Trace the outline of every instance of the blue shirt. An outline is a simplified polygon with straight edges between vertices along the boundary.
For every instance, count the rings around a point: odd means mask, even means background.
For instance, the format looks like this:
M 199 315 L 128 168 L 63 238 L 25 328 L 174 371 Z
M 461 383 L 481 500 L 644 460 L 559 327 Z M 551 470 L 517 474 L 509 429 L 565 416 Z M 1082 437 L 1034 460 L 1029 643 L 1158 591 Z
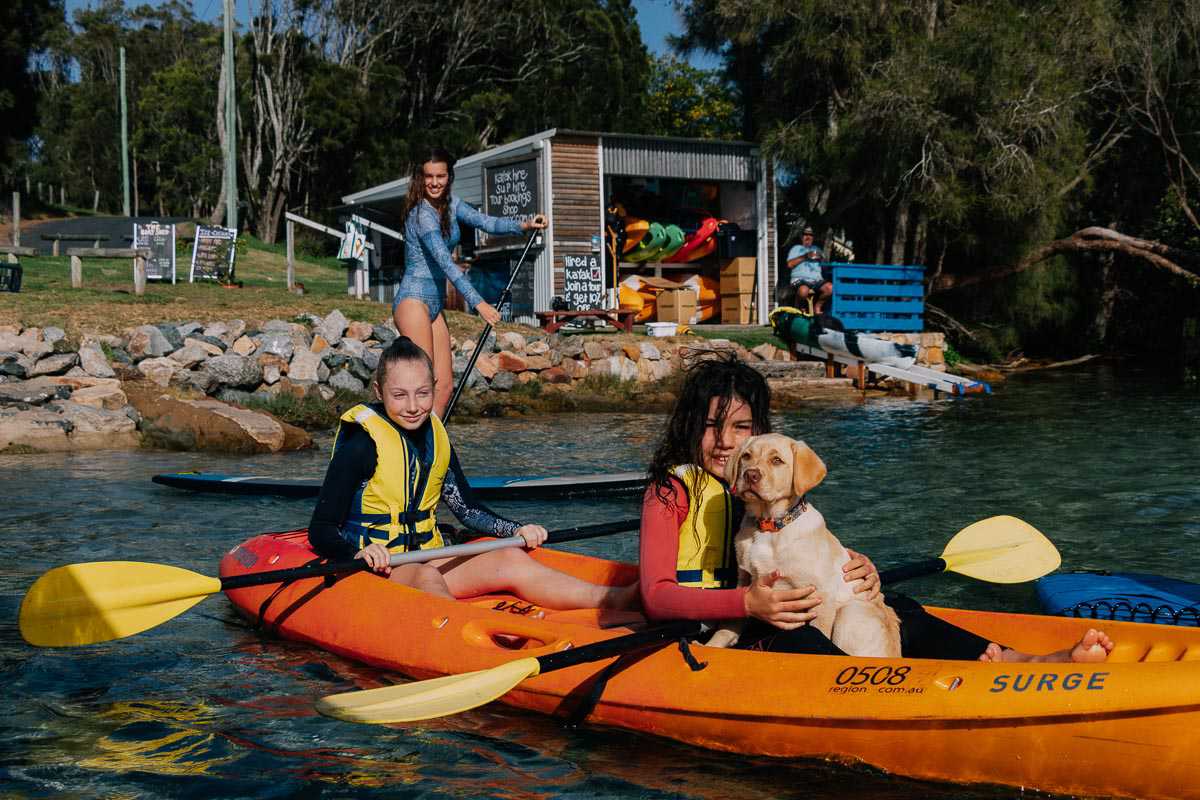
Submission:
M 823 257 L 823 250 L 815 245 L 796 244 L 788 252 L 786 260 L 789 264 L 796 259 L 802 260 L 791 268 L 789 282 L 793 284 L 798 283 L 812 284 L 822 282 L 820 263 Z
M 451 251 L 459 244 L 461 233 L 460 223 L 483 230 L 492 235 L 517 234 L 521 232 L 521 223 L 514 218 L 502 218 L 489 216 L 451 194 L 449 213 L 449 234 L 443 237 L 439 212 L 425 199 L 412 210 L 405 221 L 405 274 L 397 295 L 407 294 L 405 285 L 409 284 L 409 290 L 435 289 L 438 298 L 444 302 L 445 278 L 449 279 L 464 297 L 469 309 L 476 307 L 483 299 L 452 258 Z

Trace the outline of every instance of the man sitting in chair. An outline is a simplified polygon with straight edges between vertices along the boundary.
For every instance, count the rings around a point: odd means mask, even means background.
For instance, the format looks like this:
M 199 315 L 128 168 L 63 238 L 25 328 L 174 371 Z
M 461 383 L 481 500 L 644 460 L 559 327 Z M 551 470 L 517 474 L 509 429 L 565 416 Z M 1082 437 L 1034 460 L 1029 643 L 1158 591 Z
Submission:
M 791 247 L 787 255 L 787 265 L 790 270 L 789 285 L 782 293 L 780 303 L 786 305 L 791 304 L 805 312 L 812 314 L 820 313 L 832 293 L 832 284 L 823 274 L 821 263 L 824 259 L 823 249 L 814 244 L 813 228 L 805 227 L 802 233 L 801 243 Z

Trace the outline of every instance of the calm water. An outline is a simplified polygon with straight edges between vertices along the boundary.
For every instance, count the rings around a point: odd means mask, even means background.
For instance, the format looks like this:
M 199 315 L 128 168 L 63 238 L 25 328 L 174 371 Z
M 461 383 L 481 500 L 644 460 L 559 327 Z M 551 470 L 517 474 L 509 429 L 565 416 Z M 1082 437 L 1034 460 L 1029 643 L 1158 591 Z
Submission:
M 556 722 L 494 705 L 456 717 L 405 728 L 354 726 L 324 719 L 311 710 L 317 696 L 352 688 L 351 680 L 370 671 L 309 647 L 258 638 L 217 595 L 186 614 L 137 637 L 82 649 L 36 650 L 20 641 L 16 621 L 20 596 L 36 577 L 52 566 L 79 561 L 121 559 L 175 564 L 212 576 L 221 554 L 252 533 L 306 525 L 311 501 L 193 495 L 151 484 L 151 474 L 188 469 L 319 477 L 328 451 L 253 458 L 147 452 L 68 456 L 0 456 L 5 503 L 0 525 L 10 556 L 0 575 L 0 680 L 5 684 L 5 716 L 0 725 L 0 794 L 6 797 L 571 797 L 1000 798 L 1015 792 L 929 784 L 820 763 L 790 763 L 719 755 L 625 732 L 564 729 Z M 1065 567 L 1142 570 L 1200 582 L 1195 554 L 1200 536 L 1200 392 L 1157 382 L 1152 375 L 1099 370 L 1046 374 L 1012 381 L 990 398 L 939 402 L 884 401 L 811 409 L 777 418 L 777 428 L 807 440 L 827 461 L 830 476 L 811 496 L 841 539 L 885 566 L 938 554 L 952 534 L 974 521 L 997 513 L 1018 515 L 1046 533 L 1061 549 Z M 468 472 L 523 475 L 639 469 L 662 418 L 649 415 L 578 416 L 536 421 L 490 420 L 455 427 L 454 435 Z M 930 603 L 1036 611 L 1032 587 L 998 587 L 945 575 L 908 583 L 904 591 Z M 558 527 L 633 516 L 635 501 L 500 506 L 514 516 Z M 579 544 L 586 552 L 629 559 L 637 554 L 634 533 Z

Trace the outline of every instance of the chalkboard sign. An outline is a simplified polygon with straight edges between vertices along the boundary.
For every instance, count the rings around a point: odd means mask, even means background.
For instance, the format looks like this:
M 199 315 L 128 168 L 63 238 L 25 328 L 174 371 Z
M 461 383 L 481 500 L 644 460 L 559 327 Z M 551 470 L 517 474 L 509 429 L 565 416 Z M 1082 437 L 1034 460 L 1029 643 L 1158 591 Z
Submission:
M 237 234 L 235 230 L 222 227 L 197 226 L 191 262 L 190 281 L 194 282 L 199 279 L 210 279 L 225 283 L 232 282 L 234 269 L 235 245 Z
M 146 278 L 150 280 L 170 280 L 173 284 L 176 280 L 175 224 L 162 224 L 156 221 L 145 223 L 134 223 L 133 246 L 137 248 L 149 248 L 150 255 L 146 262 Z
M 516 217 L 524 222 L 540 212 L 538 161 L 536 156 L 526 156 L 518 160 L 484 165 L 484 212 L 490 216 L 503 217 Z M 520 237 L 503 237 L 489 236 L 487 242 L 489 246 L 521 242 Z
M 580 310 L 602 308 L 604 288 L 601 264 L 598 253 L 578 256 L 564 255 L 564 277 L 565 281 L 564 296 L 570 310 Z

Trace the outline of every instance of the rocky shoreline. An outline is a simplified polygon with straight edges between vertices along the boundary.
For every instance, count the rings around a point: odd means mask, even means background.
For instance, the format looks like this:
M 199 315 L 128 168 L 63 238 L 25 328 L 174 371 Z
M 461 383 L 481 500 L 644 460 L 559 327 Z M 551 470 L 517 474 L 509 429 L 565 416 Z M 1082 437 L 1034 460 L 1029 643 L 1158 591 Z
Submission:
M 397 336 L 392 325 L 349 321 L 339 310 L 322 317 L 308 313 L 293 320 L 187 322 L 137 326 L 116 335 L 84 335 L 75 343 L 60 329 L 0 325 L 0 453 L 151 446 L 253 453 L 311 447 L 307 432 L 254 408 L 284 397 L 329 403 L 364 398 L 382 350 Z M 628 382 L 645 388 L 666 383 L 697 350 L 731 350 L 777 379 L 782 366 L 793 383 L 798 379 L 812 386 L 828 384 L 820 364 L 790 364 L 790 353 L 767 342 L 749 350 L 729 341 L 690 337 L 652 338 L 630 334 L 566 336 L 528 329 L 499 332 L 478 359 L 463 399 L 476 408 L 499 404 L 534 384 L 538 393 L 550 396 L 594 389 L 598 382 Z M 470 338 L 453 341 L 455 381 L 459 380 L 477 343 Z

